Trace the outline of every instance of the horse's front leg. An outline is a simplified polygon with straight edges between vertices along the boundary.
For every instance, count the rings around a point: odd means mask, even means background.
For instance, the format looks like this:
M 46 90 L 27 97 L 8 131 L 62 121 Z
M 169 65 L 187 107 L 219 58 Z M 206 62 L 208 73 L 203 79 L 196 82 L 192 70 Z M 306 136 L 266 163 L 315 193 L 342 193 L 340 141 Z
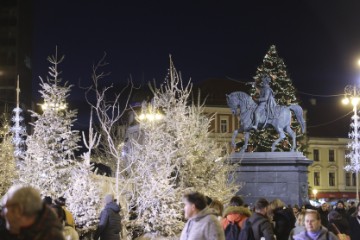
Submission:
M 247 149 L 250 133 L 249 132 L 245 132 L 244 135 L 244 144 L 241 149 L 240 152 L 243 152 L 241 153 L 245 152 L 246 148 Z
M 236 145 L 235 140 L 238 134 L 238 130 L 235 130 L 233 133 L 231 144 L 234 150 L 236 147 Z

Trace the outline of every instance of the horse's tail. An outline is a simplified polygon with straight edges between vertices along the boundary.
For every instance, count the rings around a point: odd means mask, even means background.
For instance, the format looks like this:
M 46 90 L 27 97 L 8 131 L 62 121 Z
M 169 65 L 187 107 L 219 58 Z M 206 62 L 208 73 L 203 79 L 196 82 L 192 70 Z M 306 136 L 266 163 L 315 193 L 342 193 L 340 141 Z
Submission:
M 294 104 L 289 106 L 290 110 L 292 110 L 295 114 L 296 118 L 300 125 L 303 133 L 305 133 L 306 132 L 305 121 L 303 117 L 303 109 L 301 108 L 302 107 L 296 104 Z

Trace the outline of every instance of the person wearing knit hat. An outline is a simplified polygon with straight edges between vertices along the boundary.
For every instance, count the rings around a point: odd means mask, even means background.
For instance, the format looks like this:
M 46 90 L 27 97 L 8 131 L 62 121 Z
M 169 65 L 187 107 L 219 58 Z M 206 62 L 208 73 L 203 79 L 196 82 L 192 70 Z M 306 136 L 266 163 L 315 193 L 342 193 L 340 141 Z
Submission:
M 344 202 L 342 200 L 338 200 L 338 202 L 337 202 L 335 210 L 345 219 L 347 219 L 347 215 Z
M 113 240 L 120 240 L 121 223 L 120 210 L 120 206 L 114 201 L 114 197 L 113 194 L 107 194 L 104 198 L 104 202 L 105 206 L 100 215 L 100 220 L 96 231 L 94 235 L 94 239 L 96 240 L 100 239 Z
M 114 198 L 112 194 L 108 194 L 104 197 L 104 201 L 106 205 L 107 204 L 114 201 Z

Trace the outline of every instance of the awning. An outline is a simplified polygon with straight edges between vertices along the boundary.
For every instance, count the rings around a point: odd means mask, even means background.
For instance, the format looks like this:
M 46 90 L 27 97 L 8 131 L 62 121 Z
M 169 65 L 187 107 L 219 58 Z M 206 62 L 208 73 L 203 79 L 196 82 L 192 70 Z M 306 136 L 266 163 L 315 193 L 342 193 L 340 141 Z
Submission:
M 316 194 L 316 198 L 318 199 L 323 198 L 333 198 L 340 199 L 344 198 L 351 199 L 355 199 L 356 197 L 356 192 L 319 192 Z

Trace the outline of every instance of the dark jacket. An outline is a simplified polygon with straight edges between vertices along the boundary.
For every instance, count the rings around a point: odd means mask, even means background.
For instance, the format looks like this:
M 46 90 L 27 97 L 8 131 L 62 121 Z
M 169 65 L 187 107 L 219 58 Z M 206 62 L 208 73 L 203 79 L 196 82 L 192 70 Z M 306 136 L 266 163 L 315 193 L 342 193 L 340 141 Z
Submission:
M 254 238 L 257 239 L 259 239 L 264 236 L 265 240 L 275 240 L 275 237 L 272 225 L 268 219 L 264 216 L 260 214 L 255 212 L 255 214 L 254 212 L 250 218 L 249 216 L 249 221 L 250 221 L 252 225 L 252 229 L 254 234 Z
M 335 228 L 332 224 L 334 224 L 336 227 L 340 232 L 340 233 L 344 233 L 348 235 L 350 234 L 350 229 L 348 223 L 346 219 L 339 219 L 341 220 L 336 220 L 330 221 L 328 227 L 327 227 L 329 231 L 333 232 L 336 236 L 338 233 Z
M 293 213 L 292 209 L 286 207 L 282 207 L 274 210 L 273 220 L 275 224 L 274 231 L 277 240 L 286 240 L 289 238 L 290 232 L 295 226 L 296 219 Z
M 341 218 L 348 219 L 348 216 L 346 210 L 343 208 L 335 208 L 335 212 L 336 211 L 343 217 Z
M 95 233 L 94 238 L 96 240 L 97 240 L 100 236 L 101 240 L 105 239 L 108 240 L 119 240 L 120 238 L 121 225 L 120 208 L 115 202 L 111 202 L 107 204 L 106 204 L 105 208 L 102 211 L 100 215 L 100 221 L 97 229 Z
M 324 211 L 323 211 L 321 207 L 318 209 L 319 215 L 320 213 L 321 222 L 322 226 L 327 227 L 328 225 L 328 216 L 329 212 L 328 210 Z
M 34 240 L 65 240 L 62 231 L 62 226 L 54 211 L 45 205 L 44 205 L 43 210 L 39 214 L 34 224 L 27 228 L 23 228 L 20 230 L 19 239 Z
M 6 222 L 2 215 L 0 213 L 0 239 L 3 240 L 15 240 L 19 239 L 15 236 L 10 234 L 8 230 L 6 228 Z
M 356 216 L 352 216 L 352 218 L 351 216 L 349 220 L 350 230 L 350 235 L 351 239 L 360 239 L 360 216 L 358 219 Z
M 337 228 L 340 232 L 340 233 L 344 233 L 348 235 L 350 234 L 350 229 L 349 224 L 347 218 L 342 216 L 341 214 L 336 211 L 331 211 L 328 216 L 329 220 L 329 223 L 327 227 L 329 231 L 335 233 L 333 234 L 338 234 L 338 231 L 337 233 L 336 229 Z M 334 224 L 336 227 L 336 228 L 332 225 Z
M 354 214 L 355 211 L 356 213 L 357 208 L 354 206 L 350 207 L 347 211 L 347 215 L 349 221 L 350 217 Z

